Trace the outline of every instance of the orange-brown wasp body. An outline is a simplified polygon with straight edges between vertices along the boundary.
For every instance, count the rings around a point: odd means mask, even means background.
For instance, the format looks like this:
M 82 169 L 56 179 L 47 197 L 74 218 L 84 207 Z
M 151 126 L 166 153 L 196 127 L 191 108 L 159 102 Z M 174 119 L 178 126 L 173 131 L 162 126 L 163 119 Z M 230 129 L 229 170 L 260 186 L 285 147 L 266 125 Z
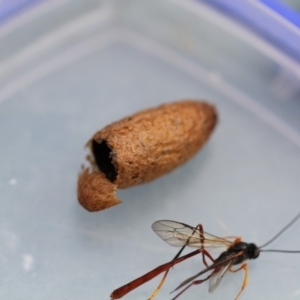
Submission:
M 244 269 L 244 278 L 241 289 L 235 298 L 237 300 L 246 286 L 248 279 L 248 267 L 246 261 L 249 259 L 255 259 L 259 256 L 260 252 L 273 252 L 300 253 L 300 251 L 278 250 L 267 250 L 261 249 L 272 242 L 296 221 L 300 218 L 300 212 L 296 217 L 279 232 L 269 241 L 263 245 L 259 247 L 252 243 L 243 242 L 240 237 L 231 237 L 221 238 L 205 232 L 201 224 L 196 227 L 193 227 L 180 222 L 164 220 L 153 223 L 152 228 L 164 241 L 173 246 L 182 247 L 172 261 L 162 265 L 142 276 L 119 288 L 112 292 L 111 299 L 119 299 L 131 291 L 160 274 L 165 272 L 163 277 L 158 286 L 152 294 L 149 299 L 150 300 L 154 298 L 161 288 L 165 280 L 170 269 L 177 264 L 195 255 L 202 254 L 203 263 L 207 267 L 198 273 L 182 282 L 174 291 L 182 289 L 172 300 L 176 299 L 189 288 L 193 285 L 197 285 L 209 280 L 209 292 L 213 292 L 218 286 L 224 276 L 228 271 L 233 273 Z M 185 255 L 180 256 L 183 250 L 186 246 L 197 248 L 198 249 Z M 208 252 L 213 249 L 218 249 L 222 252 L 216 260 Z M 202 279 L 196 279 L 205 273 L 211 271 L 209 275 Z M 234 265 L 240 265 L 238 268 L 234 269 Z M 207 261 L 208 258 L 211 262 L 210 265 Z

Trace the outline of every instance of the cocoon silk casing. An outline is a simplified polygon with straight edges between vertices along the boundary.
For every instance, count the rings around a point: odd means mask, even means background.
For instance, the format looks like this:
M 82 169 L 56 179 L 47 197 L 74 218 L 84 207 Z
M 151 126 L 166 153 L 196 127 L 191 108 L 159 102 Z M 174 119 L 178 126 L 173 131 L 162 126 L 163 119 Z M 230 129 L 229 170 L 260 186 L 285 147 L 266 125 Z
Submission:
M 181 101 L 164 104 L 155 108 L 144 110 L 109 125 L 96 133 L 87 144 L 91 152 L 91 167 L 83 170 L 79 177 L 78 186 L 78 198 L 83 207 L 91 211 L 101 210 L 120 203 L 115 194 L 117 188 L 125 188 L 155 179 L 171 171 L 191 158 L 207 141 L 217 122 L 217 114 L 214 106 L 205 102 L 192 100 Z

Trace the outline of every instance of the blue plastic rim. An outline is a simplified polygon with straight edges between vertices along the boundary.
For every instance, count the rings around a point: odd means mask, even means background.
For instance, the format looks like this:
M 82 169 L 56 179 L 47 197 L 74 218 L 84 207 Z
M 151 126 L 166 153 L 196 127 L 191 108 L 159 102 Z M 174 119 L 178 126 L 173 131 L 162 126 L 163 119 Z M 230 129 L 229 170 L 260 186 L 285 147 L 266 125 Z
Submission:
M 197 0 L 195 1 L 203 2 L 226 15 L 251 30 L 257 35 L 279 48 L 289 56 L 300 62 L 300 13 L 295 10 L 290 6 L 284 3 L 283 0 L 249 0 L 245 1 L 227 0 Z M 15 16 L 20 12 L 30 8 L 36 4 L 49 0 L 2 0 L 0 3 L 0 26 L 6 21 Z
M 282 2 L 274 0 L 250 0 L 246 1 L 226 0 L 197 0 L 205 3 L 206 5 L 210 6 L 219 11 L 223 14 L 227 15 L 238 23 L 252 31 L 257 35 L 261 37 L 283 51 L 289 56 L 300 62 L 300 14 L 287 5 Z
M 280 1 L 270 0 L 260 0 L 260 2 L 261 2 L 283 17 L 295 25 L 300 28 L 300 14 L 292 8 L 289 6 L 288 6 Z
M 44 0 L 4 0 L 0 1 L 0 23 L 10 18 L 15 15 L 15 14 L 32 5 L 39 2 L 41 2 Z

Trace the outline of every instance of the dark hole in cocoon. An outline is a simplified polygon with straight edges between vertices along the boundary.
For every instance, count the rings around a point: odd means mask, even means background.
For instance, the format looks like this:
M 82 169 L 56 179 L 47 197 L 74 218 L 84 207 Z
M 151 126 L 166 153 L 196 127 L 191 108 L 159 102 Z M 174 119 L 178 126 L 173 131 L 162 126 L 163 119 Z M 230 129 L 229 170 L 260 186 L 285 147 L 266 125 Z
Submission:
M 113 182 L 116 180 L 117 175 L 117 171 L 115 167 L 112 162 L 112 150 L 109 146 L 105 140 L 103 140 L 99 143 L 94 140 L 93 139 L 92 146 L 92 150 L 94 155 L 95 161 L 99 169 L 106 175 L 107 179 Z

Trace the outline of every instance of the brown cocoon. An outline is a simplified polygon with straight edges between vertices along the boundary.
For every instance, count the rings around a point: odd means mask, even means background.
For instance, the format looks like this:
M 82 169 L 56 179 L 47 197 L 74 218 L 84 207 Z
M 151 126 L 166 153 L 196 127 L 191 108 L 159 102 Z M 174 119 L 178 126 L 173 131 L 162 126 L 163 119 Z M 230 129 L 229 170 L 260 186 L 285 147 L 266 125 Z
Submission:
M 117 190 L 116 186 L 107 179 L 104 174 L 100 172 L 96 172 L 90 173 L 89 169 L 84 169 L 80 175 L 78 181 L 78 188 L 77 192 L 79 201 L 83 207 L 90 211 L 99 211 L 118 204 L 122 202 L 115 195 Z
M 94 173 L 88 175 L 103 173 L 112 185 L 121 188 L 125 188 L 155 179 L 171 171 L 186 161 L 194 155 L 208 139 L 217 121 L 217 114 L 214 106 L 204 102 L 188 100 L 165 104 L 155 108 L 145 110 L 107 126 L 103 129 L 95 134 L 88 144 L 92 152 Z M 81 193 L 81 187 L 78 185 L 78 194 L 79 200 L 82 205 L 90 210 L 99 210 L 99 207 L 107 208 L 110 201 L 105 201 L 106 204 L 95 204 L 97 202 L 90 192 Z M 89 183 L 85 182 L 84 187 L 88 190 Z M 93 183 L 93 189 L 96 189 L 95 180 Z M 80 179 L 82 187 L 82 181 L 91 178 Z M 113 206 L 118 203 L 111 202 Z

